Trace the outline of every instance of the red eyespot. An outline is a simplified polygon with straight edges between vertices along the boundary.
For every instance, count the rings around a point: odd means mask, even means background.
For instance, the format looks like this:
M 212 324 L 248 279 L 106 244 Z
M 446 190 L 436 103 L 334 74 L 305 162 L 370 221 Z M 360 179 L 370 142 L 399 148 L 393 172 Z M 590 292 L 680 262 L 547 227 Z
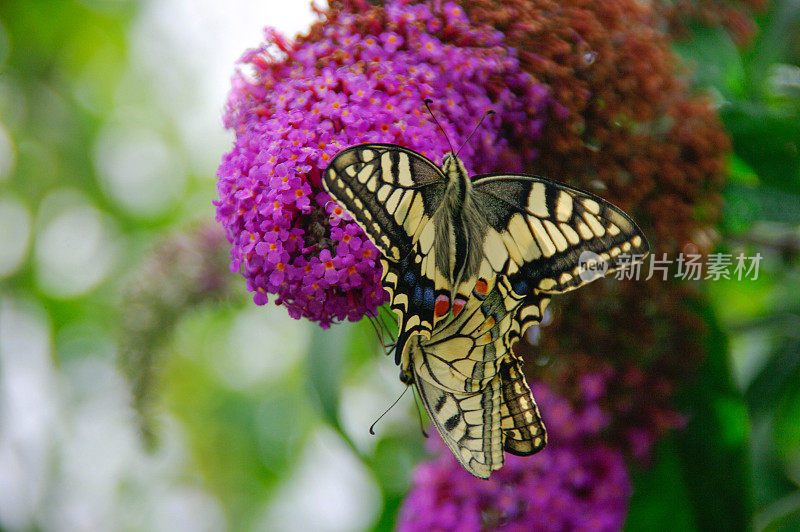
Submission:
M 453 302 L 453 316 L 457 316 L 466 304 L 466 300 L 460 298 L 456 298 Z
M 434 313 L 436 317 L 441 317 L 447 314 L 450 306 L 450 302 L 448 296 L 444 295 L 441 295 L 437 297 L 434 308 Z
M 474 287 L 474 291 L 475 295 L 482 297 L 486 296 L 488 292 L 488 283 L 483 279 L 479 279 L 476 283 Z

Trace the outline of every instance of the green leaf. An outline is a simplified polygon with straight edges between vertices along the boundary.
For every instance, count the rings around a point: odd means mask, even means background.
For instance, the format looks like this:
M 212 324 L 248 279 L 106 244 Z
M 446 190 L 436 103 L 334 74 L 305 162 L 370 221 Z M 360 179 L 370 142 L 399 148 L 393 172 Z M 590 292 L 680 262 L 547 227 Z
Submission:
M 730 97 L 743 95 L 745 83 L 745 70 L 738 49 L 728 33 L 721 26 L 713 27 L 693 26 L 690 39 L 676 43 L 675 48 L 679 55 L 689 62 L 694 84 L 701 87 L 714 87 L 724 95 Z
M 681 460 L 673 438 L 661 442 L 656 451 L 657 461 L 646 469 L 637 472 L 633 478 L 633 492 L 625 525 L 626 532 L 664 530 L 667 523 L 670 530 L 678 530 L 688 532 L 698 530 L 691 508 L 687 486 L 682 480 L 683 474 Z
M 797 367 L 800 356 L 796 352 L 794 356 L 795 372 L 792 379 L 788 380 L 775 411 L 775 443 L 778 454 L 785 463 L 790 464 L 800 458 L 800 372 Z M 795 342 L 794 347 L 800 351 L 800 342 Z
M 731 136 L 735 153 L 757 173 L 762 183 L 795 194 L 800 194 L 800 117 L 798 113 L 771 109 L 763 105 L 749 102 L 739 102 L 721 109 L 720 113 L 727 130 Z
M 762 416 L 753 415 L 752 449 L 753 471 L 755 494 L 754 502 L 757 509 L 767 513 L 767 508 L 778 500 L 797 491 L 797 484 L 786 477 L 785 464 L 779 459 L 775 444 L 773 415 L 770 413 Z M 765 520 L 763 516 L 756 516 L 754 528 L 759 529 L 759 521 Z M 767 517 L 768 521 L 773 519 Z
M 677 438 L 678 450 L 683 464 L 684 476 L 698 527 L 703 530 L 749 530 L 752 513 L 752 480 L 750 474 L 749 451 L 749 421 L 744 400 L 733 381 L 727 354 L 727 342 L 711 309 L 707 308 L 699 309 L 709 330 L 707 338 L 707 356 L 695 380 L 681 392 L 681 402 L 689 420 L 686 428 Z
M 735 183 L 730 183 L 722 193 L 725 200 L 724 223 L 731 233 L 744 233 L 757 221 L 768 221 L 795 225 L 800 224 L 800 199 L 798 195 L 767 186 L 756 187 Z
M 759 25 L 760 31 L 751 47 L 746 59 L 748 73 L 754 87 L 758 90 L 762 90 L 769 74 L 770 67 L 776 63 L 792 58 L 794 53 L 792 47 L 797 45 L 796 37 L 800 28 L 800 3 L 793 0 L 774 0 L 769 13 Z
M 762 414 L 772 410 L 787 390 L 792 387 L 793 383 L 800 382 L 800 340 L 787 338 L 782 340 L 776 347 L 759 373 L 751 382 L 746 391 L 746 397 L 751 411 L 755 414 Z
M 754 169 L 739 157 L 734 154 L 729 154 L 727 164 L 729 179 L 731 182 L 755 187 L 759 184 L 758 176 Z
M 634 493 L 626 526 L 626 530 L 746 530 L 750 528 L 752 483 L 748 455 L 749 422 L 744 401 L 733 383 L 727 355 L 727 342 L 710 308 L 700 308 L 700 312 L 709 328 L 707 338 L 707 357 L 694 382 L 685 388 L 680 397 L 682 406 L 688 417 L 687 427 L 659 446 L 656 455 L 659 459 L 652 468 L 638 473 L 634 478 Z
M 795 491 L 770 505 L 765 511 L 758 515 L 756 519 L 755 530 L 766 532 L 785 532 L 800 530 L 800 492 Z

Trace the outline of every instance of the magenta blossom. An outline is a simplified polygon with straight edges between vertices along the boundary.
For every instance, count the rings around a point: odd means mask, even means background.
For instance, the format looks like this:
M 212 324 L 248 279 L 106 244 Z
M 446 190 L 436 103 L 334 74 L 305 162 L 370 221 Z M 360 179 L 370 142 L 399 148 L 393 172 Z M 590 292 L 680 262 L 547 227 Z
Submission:
M 268 30 L 265 44 L 243 56 L 244 68 L 234 79 L 225 121 L 237 138 L 219 168 L 217 215 L 232 245 L 231 269 L 242 273 L 257 305 L 266 303 L 270 293 L 297 318 L 304 316 L 327 326 L 335 320 L 358 319 L 374 312 L 388 298 L 380 283 L 379 252 L 347 214 L 321 190 L 320 177 L 334 156 L 345 147 L 364 142 L 391 142 L 413 149 L 437 161 L 450 148 L 422 104 L 427 97 L 434 101 L 433 108 L 449 137 L 455 142 L 464 140 L 487 109 L 495 110 L 460 155 L 473 171 L 521 171 L 522 162 L 537 155 L 531 147 L 553 102 L 546 87 L 522 71 L 513 50 L 502 46 L 502 34 L 487 27 L 472 27 L 460 7 L 450 2 L 435 10 L 428 5 L 395 0 L 360 15 L 334 15 L 309 36 L 294 44 Z

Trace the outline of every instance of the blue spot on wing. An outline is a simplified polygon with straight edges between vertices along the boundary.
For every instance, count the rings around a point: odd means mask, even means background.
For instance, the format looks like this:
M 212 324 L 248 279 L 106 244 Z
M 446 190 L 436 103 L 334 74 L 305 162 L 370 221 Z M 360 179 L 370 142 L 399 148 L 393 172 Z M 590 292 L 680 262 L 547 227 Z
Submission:
M 426 309 L 433 309 L 435 302 L 435 296 L 433 287 L 426 287 L 424 290 L 424 305 Z
M 526 281 L 521 279 L 512 284 L 512 289 L 516 294 L 523 295 L 527 295 L 529 287 Z
M 423 301 L 423 288 L 419 285 L 418 285 L 414 287 L 413 299 L 413 303 L 418 306 L 422 306 L 421 305 Z

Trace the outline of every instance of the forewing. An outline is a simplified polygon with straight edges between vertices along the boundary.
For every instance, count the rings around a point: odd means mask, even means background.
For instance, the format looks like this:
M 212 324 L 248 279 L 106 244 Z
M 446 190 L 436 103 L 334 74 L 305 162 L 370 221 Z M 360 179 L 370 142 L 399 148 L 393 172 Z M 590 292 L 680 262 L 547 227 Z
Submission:
M 419 154 L 396 145 L 384 144 L 364 144 L 345 149 L 336 156 L 323 176 L 322 183 L 327 192 L 347 210 L 382 253 L 382 285 L 390 293 L 392 310 L 398 315 L 400 323 L 398 340 L 396 344 L 396 359 L 398 364 L 406 342 L 414 333 L 429 336 L 433 327 L 434 289 L 436 280 L 434 259 L 427 241 L 434 225 L 431 219 L 441 201 L 444 190 L 444 176 L 434 164 Z M 424 232 L 422 239 L 425 245 L 421 246 L 420 235 Z
M 362 144 L 345 149 L 335 157 L 322 177 L 322 184 L 326 191 L 347 210 L 387 259 L 396 262 L 409 255 L 418 237 L 418 232 L 422 230 L 441 201 L 444 190 L 444 176 L 434 164 L 419 154 L 396 145 L 386 144 Z
M 416 255 L 412 253 L 396 264 L 386 259 L 381 259 L 382 271 L 382 284 L 390 295 L 390 307 L 399 318 L 398 336 L 394 347 L 396 364 L 400 364 L 407 347 L 408 340 L 417 334 L 428 339 L 434 327 L 431 317 L 434 311 L 435 301 L 434 281 L 423 274 L 418 263 L 415 259 Z
M 522 295 L 542 292 L 551 294 L 573 290 L 600 276 L 596 272 L 608 273 L 632 263 L 632 258 L 641 260 L 649 249 L 645 236 L 632 220 L 621 210 L 600 198 L 585 192 L 541 178 L 515 175 L 493 175 L 473 178 L 474 196 L 477 209 L 486 219 L 490 228 L 486 239 L 495 265 L 503 264 L 503 271 L 510 279 L 515 292 Z

